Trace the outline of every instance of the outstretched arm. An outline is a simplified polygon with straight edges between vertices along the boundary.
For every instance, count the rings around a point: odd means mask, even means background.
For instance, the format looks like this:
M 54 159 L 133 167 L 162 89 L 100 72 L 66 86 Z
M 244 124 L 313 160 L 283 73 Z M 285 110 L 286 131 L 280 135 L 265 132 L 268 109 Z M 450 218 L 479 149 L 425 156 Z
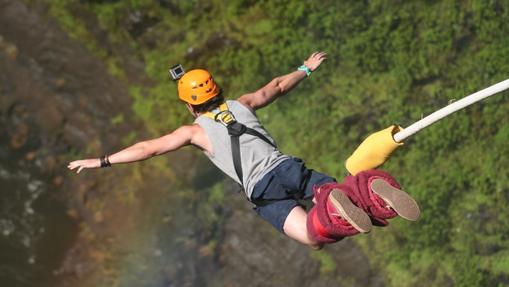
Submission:
M 192 143 L 193 136 L 196 132 L 197 126 L 182 126 L 173 132 L 159 138 L 140 142 L 109 156 L 108 159 L 111 164 L 126 163 L 145 160 L 146 159 L 172 151 L 179 149 L 179 148 Z M 87 159 L 74 161 L 69 163 L 68 168 L 72 170 L 76 168 L 78 174 L 82 169 L 93 168 L 97 168 L 101 167 L 100 159 L 96 158 L 94 159 Z
M 245 94 L 238 98 L 238 101 L 254 110 L 261 108 L 269 104 L 279 97 L 285 94 L 298 85 L 299 82 L 306 77 L 306 72 L 302 71 L 297 71 L 281 76 L 275 78 L 262 88 L 253 93 Z M 304 65 L 309 68 L 312 72 L 315 71 L 326 58 L 326 52 L 314 52 L 304 63 Z

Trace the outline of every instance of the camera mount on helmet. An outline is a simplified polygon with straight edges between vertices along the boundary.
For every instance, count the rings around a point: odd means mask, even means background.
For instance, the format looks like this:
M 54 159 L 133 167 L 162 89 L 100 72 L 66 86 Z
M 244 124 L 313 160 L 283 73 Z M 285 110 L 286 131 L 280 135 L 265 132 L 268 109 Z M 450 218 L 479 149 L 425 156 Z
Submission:
M 169 69 L 169 73 L 173 80 L 177 81 L 178 80 L 185 74 L 185 71 L 181 64 L 177 64 Z

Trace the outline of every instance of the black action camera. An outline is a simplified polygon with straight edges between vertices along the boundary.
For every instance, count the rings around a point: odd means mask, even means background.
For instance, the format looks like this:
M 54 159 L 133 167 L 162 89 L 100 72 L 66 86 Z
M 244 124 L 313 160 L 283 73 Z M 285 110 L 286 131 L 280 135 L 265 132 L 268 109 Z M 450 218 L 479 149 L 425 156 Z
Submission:
M 177 64 L 169 69 L 169 73 L 173 80 L 177 81 L 178 80 L 185 74 L 185 71 L 181 64 Z

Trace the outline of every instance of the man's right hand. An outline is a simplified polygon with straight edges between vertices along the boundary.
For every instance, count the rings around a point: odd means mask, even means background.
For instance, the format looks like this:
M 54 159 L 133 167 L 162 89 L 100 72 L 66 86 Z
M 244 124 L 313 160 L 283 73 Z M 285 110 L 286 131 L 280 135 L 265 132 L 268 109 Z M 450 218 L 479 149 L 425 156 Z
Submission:
M 99 168 L 101 167 L 101 163 L 100 159 L 85 159 L 83 160 L 79 160 L 73 161 L 69 163 L 68 168 L 71 170 L 73 170 L 77 168 L 77 173 L 80 173 L 82 169 Z

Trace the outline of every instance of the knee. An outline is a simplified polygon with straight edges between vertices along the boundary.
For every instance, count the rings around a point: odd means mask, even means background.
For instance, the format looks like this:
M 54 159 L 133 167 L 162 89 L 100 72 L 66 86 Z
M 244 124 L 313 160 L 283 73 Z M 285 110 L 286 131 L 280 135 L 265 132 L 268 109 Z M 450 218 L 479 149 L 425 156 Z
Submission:
M 312 249 L 312 250 L 317 251 L 322 249 L 324 245 L 324 243 L 313 242 L 306 245 Z

